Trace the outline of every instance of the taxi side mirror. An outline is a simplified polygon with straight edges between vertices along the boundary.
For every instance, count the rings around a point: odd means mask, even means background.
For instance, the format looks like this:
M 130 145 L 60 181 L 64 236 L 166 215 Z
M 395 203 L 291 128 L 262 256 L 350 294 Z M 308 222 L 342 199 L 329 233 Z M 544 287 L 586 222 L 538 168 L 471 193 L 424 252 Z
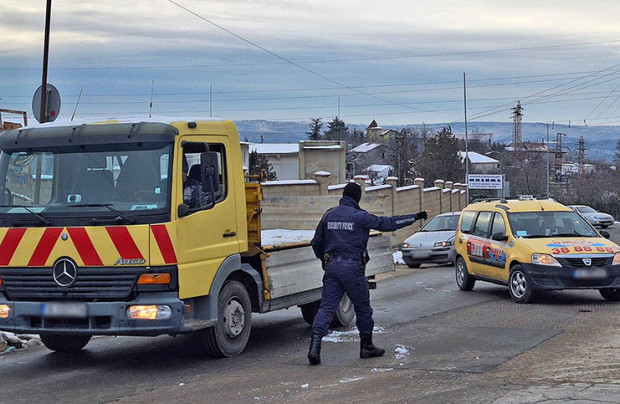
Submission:
M 600 230 L 599 232 L 601 236 L 602 236 L 607 239 L 611 238 L 610 237 L 610 233 L 604 230 Z
M 503 242 L 508 241 L 508 237 L 506 234 L 500 233 L 495 233 L 490 237 L 495 241 L 499 241 Z

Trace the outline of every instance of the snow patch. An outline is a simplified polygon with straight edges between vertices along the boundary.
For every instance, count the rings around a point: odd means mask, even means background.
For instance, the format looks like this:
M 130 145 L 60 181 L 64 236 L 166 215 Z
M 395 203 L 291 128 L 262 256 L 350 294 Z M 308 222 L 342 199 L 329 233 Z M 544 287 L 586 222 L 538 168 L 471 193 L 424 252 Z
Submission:
M 395 353 L 395 359 L 403 360 L 409 357 L 409 349 L 407 346 L 403 345 L 397 344 L 394 351 Z
M 323 336 L 323 341 L 335 343 L 350 342 L 359 340 L 359 332 L 356 327 L 350 330 L 346 331 L 333 331 L 324 337 Z M 384 330 L 380 327 L 373 327 L 373 334 L 377 334 L 384 333 Z

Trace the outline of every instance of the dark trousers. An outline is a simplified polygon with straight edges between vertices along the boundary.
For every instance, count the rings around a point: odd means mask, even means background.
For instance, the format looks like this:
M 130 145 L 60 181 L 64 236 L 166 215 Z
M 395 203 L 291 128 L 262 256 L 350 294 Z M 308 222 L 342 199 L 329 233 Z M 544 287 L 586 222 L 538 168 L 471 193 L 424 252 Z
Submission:
M 371 336 L 374 325 L 373 311 L 370 305 L 370 299 L 368 281 L 364 273 L 365 267 L 359 260 L 345 259 L 334 257 L 325 267 L 325 273 L 323 279 L 322 298 L 320 306 L 313 323 L 312 334 L 323 336 L 328 334 L 328 328 L 338 307 L 343 294 L 346 293 L 353 304 L 356 315 L 356 324 L 361 337 Z

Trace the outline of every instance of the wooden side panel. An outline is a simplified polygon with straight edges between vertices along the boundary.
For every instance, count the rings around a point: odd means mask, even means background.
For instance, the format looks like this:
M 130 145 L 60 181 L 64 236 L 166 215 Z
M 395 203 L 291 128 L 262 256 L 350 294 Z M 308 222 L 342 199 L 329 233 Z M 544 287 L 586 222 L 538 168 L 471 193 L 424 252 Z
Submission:
M 320 288 L 322 284 L 323 272 L 320 261 L 315 257 L 311 247 L 304 246 L 287 250 L 273 251 L 266 260 L 269 293 L 272 299 L 278 298 L 315 289 Z M 368 245 L 371 261 L 367 264 L 366 275 L 369 276 L 394 270 L 393 257 L 390 248 L 390 241 L 389 237 L 383 235 L 371 238 Z

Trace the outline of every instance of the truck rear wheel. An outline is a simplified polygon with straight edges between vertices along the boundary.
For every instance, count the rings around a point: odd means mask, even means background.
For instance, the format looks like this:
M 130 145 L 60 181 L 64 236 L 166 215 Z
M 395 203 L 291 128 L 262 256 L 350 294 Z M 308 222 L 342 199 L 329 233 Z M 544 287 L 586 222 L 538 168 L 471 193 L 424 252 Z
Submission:
M 91 335 L 73 335 L 51 334 L 40 334 L 41 341 L 47 348 L 54 351 L 72 353 L 77 352 L 87 345 L 91 338 Z
M 331 323 L 331 327 L 345 327 L 353 325 L 355 322 L 355 313 L 353 305 L 346 293 L 345 293 L 342 298 Z
M 319 308 L 321 300 L 319 300 L 299 306 L 301 310 L 303 319 L 310 325 L 312 325 Z
M 599 289 L 601 296 L 605 299 L 609 301 L 620 301 L 620 288 L 611 288 L 609 289 Z
M 203 348 L 208 355 L 214 357 L 229 357 L 239 355 L 244 349 L 249 339 L 251 327 L 251 304 L 249 295 L 245 287 L 239 282 L 235 281 L 231 281 L 226 283 L 220 292 L 218 300 L 218 321 L 216 325 L 201 332 L 200 336 Z
M 355 313 L 353 305 L 348 296 L 344 294 L 341 300 L 338 308 L 334 316 L 330 326 L 335 328 L 339 327 L 352 326 L 355 322 Z M 304 320 L 310 325 L 312 325 L 319 308 L 321 300 L 320 300 L 299 306 L 301 310 Z

